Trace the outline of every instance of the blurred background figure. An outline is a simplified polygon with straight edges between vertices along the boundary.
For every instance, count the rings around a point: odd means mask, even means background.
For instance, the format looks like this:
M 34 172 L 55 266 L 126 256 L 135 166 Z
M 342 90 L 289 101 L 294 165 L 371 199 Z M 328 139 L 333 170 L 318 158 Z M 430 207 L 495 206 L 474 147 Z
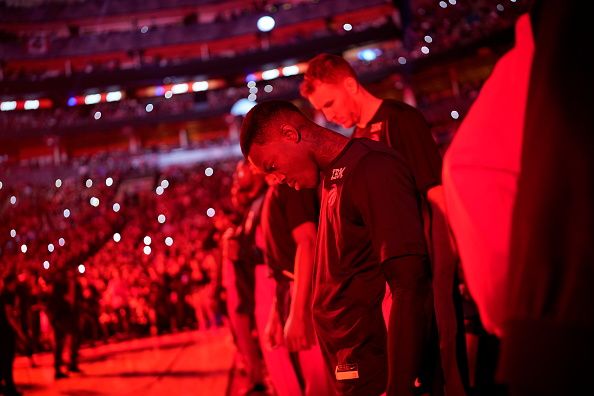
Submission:
M 589 104 L 580 94 L 594 89 L 594 60 L 582 51 L 593 35 L 582 35 L 577 27 L 587 24 L 594 6 L 576 1 L 537 1 L 531 16 L 534 41 L 534 52 L 527 96 L 518 188 L 512 218 L 510 266 L 505 279 L 505 309 L 500 370 L 513 396 L 593 393 L 594 385 L 586 377 L 594 368 L 594 313 L 584 302 L 593 300 L 592 280 L 594 276 L 594 209 L 592 205 L 594 197 L 594 125 Z
M 0 380 L 0 384 L 3 394 L 10 396 L 16 396 L 21 394 L 17 389 L 15 385 L 13 373 L 13 366 L 15 357 L 17 338 L 25 344 L 29 341 L 21 329 L 16 310 L 15 304 L 17 285 L 17 280 L 13 273 L 12 275 L 5 276 L 0 285 Z
M 67 374 L 63 372 L 63 354 L 67 336 L 69 339 L 70 350 L 68 366 L 68 371 L 72 373 L 79 373 L 80 369 L 78 365 L 78 356 L 80 345 L 81 331 L 80 327 L 82 294 L 82 290 L 73 268 L 63 271 L 57 272 L 52 280 L 52 289 L 48 299 L 48 310 L 50 319 L 54 333 L 54 375 L 55 379 L 67 378 Z
M 23 271 L 18 278 L 18 283 L 16 291 L 18 311 L 18 315 L 23 333 L 27 335 L 28 342 L 24 347 L 26 355 L 29 359 L 32 367 L 37 367 L 34 358 L 34 353 L 40 349 L 40 319 L 41 303 L 39 290 L 36 286 L 36 272 L 30 271 Z
M 591 336 L 594 315 L 581 304 L 591 298 L 592 259 L 591 226 L 594 219 L 589 201 L 592 196 L 591 183 L 582 183 L 593 178 L 588 153 L 592 151 L 592 122 L 580 93 L 586 87 L 592 87 L 592 62 L 581 56 L 582 37 L 574 29 L 585 11 L 577 2 L 536 1 L 529 14 L 522 15 L 516 25 L 515 46 L 498 62 L 458 132 L 447 154 L 444 175 L 450 219 L 457 242 L 470 294 L 474 297 L 485 329 L 490 333 L 491 355 L 489 361 L 476 360 L 476 370 L 490 368 L 492 378 L 498 361 L 500 380 L 507 384 L 512 395 L 547 395 L 582 392 L 593 387 L 588 381 L 583 382 L 585 371 L 593 368 Z
M 253 331 L 258 329 L 256 313 L 257 307 L 257 286 L 258 267 L 262 268 L 264 262 L 263 258 L 260 225 L 261 206 L 266 187 L 263 176 L 254 172 L 248 162 L 240 161 L 237 165 L 231 192 L 234 205 L 239 215 L 240 220 L 236 227 L 229 229 L 223 237 L 224 276 L 223 281 L 227 291 L 227 303 L 230 322 L 233 328 L 237 347 L 244 360 L 250 384 L 241 393 L 263 392 L 267 390 L 265 376 L 266 372 L 258 339 L 261 333 L 254 337 Z
M 507 272 L 511 270 L 509 245 L 511 238 L 511 221 L 520 167 L 520 160 L 524 123 L 524 115 L 534 48 L 530 19 L 527 13 L 518 20 L 515 32 L 515 46 L 499 60 L 494 71 L 484 85 L 446 153 L 443 174 L 448 216 L 461 259 L 467 320 L 466 337 L 470 354 L 470 375 L 472 387 L 479 394 L 504 394 L 505 390 L 496 384 L 495 374 L 499 355 L 499 338 L 503 330 L 505 305 L 503 295 L 508 286 L 505 282 Z

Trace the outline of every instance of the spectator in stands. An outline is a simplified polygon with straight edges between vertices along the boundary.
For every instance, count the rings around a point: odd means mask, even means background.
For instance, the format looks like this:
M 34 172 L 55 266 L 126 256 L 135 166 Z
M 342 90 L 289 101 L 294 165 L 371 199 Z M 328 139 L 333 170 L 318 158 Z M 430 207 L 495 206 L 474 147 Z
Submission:
M 22 341 L 26 343 L 27 339 L 20 326 L 18 317 L 16 314 L 15 300 L 16 296 L 17 278 L 12 274 L 5 277 L 0 288 L 0 335 L 0 374 L 0 385 L 4 395 L 11 396 L 17 396 L 21 394 L 17 389 L 14 382 L 13 373 L 13 366 L 15 355 L 17 337 Z

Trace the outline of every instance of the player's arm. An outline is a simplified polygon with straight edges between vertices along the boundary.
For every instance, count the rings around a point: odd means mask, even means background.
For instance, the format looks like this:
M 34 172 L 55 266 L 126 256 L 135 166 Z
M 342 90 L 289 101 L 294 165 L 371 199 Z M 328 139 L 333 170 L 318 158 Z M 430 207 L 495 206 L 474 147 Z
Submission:
M 12 306 L 8 304 L 4 304 L 5 313 L 6 317 L 10 326 L 12 327 L 16 334 L 19 339 L 23 342 L 27 342 L 27 337 L 19 324 L 18 317 L 16 313 L 16 309 Z
M 456 266 L 457 258 L 455 244 L 449 229 L 446 212 L 444 191 L 442 185 L 438 185 L 431 188 L 427 191 L 427 200 L 430 212 L 430 219 L 431 225 L 429 238 L 431 243 L 432 251 L 432 258 L 434 262 L 434 268 L 447 270 L 453 278 Z
M 265 329 L 265 342 L 269 348 L 275 348 L 283 344 L 283 330 L 279 316 L 278 309 L 278 303 L 275 295 L 272 302 L 268 320 Z
M 392 303 L 388 328 L 388 394 L 408 395 L 413 387 L 413 383 L 421 371 L 422 357 L 426 351 L 432 312 L 432 300 L 429 264 L 426 252 L 419 206 L 412 176 L 406 163 L 402 158 L 383 154 L 371 154 L 362 160 L 353 177 L 353 183 L 350 187 L 356 209 L 370 234 L 372 247 L 392 292 Z
M 292 300 L 288 318 L 284 328 L 287 347 L 291 350 L 297 350 L 308 349 L 315 344 L 315 334 L 313 328 L 313 324 L 311 308 L 312 290 L 315 247 L 317 232 L 316 224 L 308 221 L 294 228 L 292 232 L 292 236 L 297 246 L 295 258 L 295 268 Z

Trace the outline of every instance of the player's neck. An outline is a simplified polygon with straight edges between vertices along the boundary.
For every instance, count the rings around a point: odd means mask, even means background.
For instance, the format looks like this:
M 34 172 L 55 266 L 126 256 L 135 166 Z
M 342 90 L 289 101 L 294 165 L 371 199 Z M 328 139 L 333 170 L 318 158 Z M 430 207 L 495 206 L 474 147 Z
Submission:
M 363 90 L 360 95 L 360 106 L 361 110 L 360 114 L 359 121 L 356 126 L 360 128 L 365 128 L 374 116 L 382 103 L 382 99 L 376 97 L 367 91 Z
M 334 161 L 340 154 L 348 143 L 349 139 L 342 135 L 337 133 L 328 131 L 324 136 L 324 137 L 315 151 L 316 162 L 321 170 L 325 169 L 334 162 Z

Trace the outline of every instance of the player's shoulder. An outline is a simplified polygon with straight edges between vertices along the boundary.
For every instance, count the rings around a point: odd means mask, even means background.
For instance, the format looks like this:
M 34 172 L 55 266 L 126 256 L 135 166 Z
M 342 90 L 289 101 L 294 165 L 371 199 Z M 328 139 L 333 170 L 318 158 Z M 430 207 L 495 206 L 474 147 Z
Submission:
M 412 106 L 407 103 L 404 103 L 403 101 L 395 99 L 383 99 L 382 104 L 385 108 L 393 110 L 399 112 L 403 112 L 420 113 L 420 112 L 417 108 Z
M 383 99 L 382 106 L 387 110 L 394 113 L 399 114 L 422 115 L 422 113 L 416 108 L 402 101 L 394 99 Z
M 360 139 L 359 145 L 361 150 L 361 154 L 357 162 L 350 171 L 347 184 L 350 193 L 354 196 L 366 195 L 365 191 L 371 189 L 377 192 L 384 192 L 389 195 L 397 189 L 402 190 L 402 187 L 408 191 L 412 189 L 413 179 L 409 168 L 406 162 L 400 154 L 391 148 L 381 143 L 366 139 Z
M 380 169 L 386 166 L 405 166 L 405 162 L 400 154 L 392 148 L 380 142 L 378 142 L 368 139 L 358 139 L 356 143 L 360 146 L 361 153 L 357 162 L 356 167 L 362 171 L 358 172 L 363 174 L 367 171 Z

